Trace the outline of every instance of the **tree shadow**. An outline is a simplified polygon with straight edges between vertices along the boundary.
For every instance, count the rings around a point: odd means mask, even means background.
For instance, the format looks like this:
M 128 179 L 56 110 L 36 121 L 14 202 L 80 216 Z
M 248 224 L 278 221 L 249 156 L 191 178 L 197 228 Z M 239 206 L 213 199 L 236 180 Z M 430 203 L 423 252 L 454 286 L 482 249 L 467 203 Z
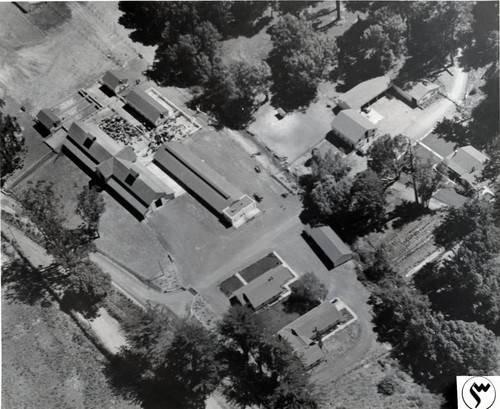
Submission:
M 144 389 L 143 373 L 147 371 L 149 365 L 144 357 L 140 354 L 123 348 L 118 354 L 112 356 L 104 368 L 104 372 L 107 378 L 108 383 L 115 392 L 126 399 L 138 404 L 143 403 Z
M 410 201 L 404 200 L 401 204 L 397 205 L 393 211 L 388 215 L 390 219 L 395 219 L 392 223 L 392 227 L 395 229 L 399 228 L 417 219 L 426 214 L 430 214 L 433 212 L 425 207 L 419 204 Z
M 45 285 L 40 269 L 34 269 L 25 259 L 17 259 L 2 267 L 1 284 L 7 288 L 5 295 L 5 299 L 29 305 L 33 305 L 41 301 L 43 307 L 50 307 L 52 298 Z

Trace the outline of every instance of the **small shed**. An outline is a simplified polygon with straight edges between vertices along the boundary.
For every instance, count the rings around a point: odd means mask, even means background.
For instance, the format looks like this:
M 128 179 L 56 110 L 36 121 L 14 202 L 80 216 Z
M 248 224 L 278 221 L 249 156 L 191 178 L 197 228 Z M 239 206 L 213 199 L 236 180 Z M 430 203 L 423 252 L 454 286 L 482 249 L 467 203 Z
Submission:
M 351 250 L 329 226 L 325 226 L 313 228 L 309 226 L 306 226 L 304 233 L 313 240 L 319 251 L 332 263 L 333 267 L 336 267 L 350 260 L 353 255 Z
M 46 129 L 51 132 L 52 132 L 59 128 L 62 124 L 61 120 L 52 110 L 48 109 L 41 109 L 37 115 L 37 121 Z

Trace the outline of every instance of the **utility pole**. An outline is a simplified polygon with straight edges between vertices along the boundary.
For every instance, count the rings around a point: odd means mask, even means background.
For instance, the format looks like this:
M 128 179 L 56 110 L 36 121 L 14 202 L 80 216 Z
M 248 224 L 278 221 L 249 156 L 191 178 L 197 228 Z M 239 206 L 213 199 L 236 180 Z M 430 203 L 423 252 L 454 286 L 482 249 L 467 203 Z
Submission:
M 416 204 L 419 204 L 418 189 L 416 177 L 415 160 L 412 143 L 411 139 L 409 137 L 405 136 L 407 138 L 409 145 L 410 165 L 410 167 L 412 175 L 413 186 L 414 190 L 415 200 Z

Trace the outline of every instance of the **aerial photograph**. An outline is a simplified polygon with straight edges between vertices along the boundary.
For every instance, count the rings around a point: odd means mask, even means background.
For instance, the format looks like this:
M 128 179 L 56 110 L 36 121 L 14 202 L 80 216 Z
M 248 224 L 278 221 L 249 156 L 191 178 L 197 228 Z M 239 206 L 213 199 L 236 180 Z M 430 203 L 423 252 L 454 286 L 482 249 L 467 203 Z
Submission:
M 1 338 L 1 409 L 500 409 L 500 200 L 499 1 L 273 1 L 86 1 L 0 2 Z

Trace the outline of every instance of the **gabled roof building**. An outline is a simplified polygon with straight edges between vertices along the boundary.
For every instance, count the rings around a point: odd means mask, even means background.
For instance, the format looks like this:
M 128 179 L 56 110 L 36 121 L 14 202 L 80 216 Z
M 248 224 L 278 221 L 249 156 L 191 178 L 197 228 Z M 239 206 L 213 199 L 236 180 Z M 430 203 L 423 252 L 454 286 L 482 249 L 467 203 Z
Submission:
M 176 142 L 167 142 L 158 149 L 154 156 L 154 163 L 161 169 L 189 191 L 194 196 L 219 216 L 228 222 L 234 227 L 238 227 L 248 220 L 256 215 L 259 211 L 254 200 L 237 189 L 222 176 L 207 165 L 184 145 Z
M 309 368 L 319 363 L 324 357 L 318 343 L 342 322 L 342 317 L 336 306 L 330 301 L 325 301 L 283 328 L 278 332 L 278 336 L 287 341 L 298 356 L 302 358 L 304 365 Z
M 110 70 L 105 73 L 101 80 L 102 84 L 115 94 L 117 94 L 121 91 L 128 86 L 129 82 L 128 78 L 123 71 L 114 70 Z
M 162 206 L 166 201 L 174 198 L 174 193 L 143 165 L 137 161 L 136 155 L 132 148 L 128 147 L 123 148 L 103 131 L 93 124 L 75 122 L 69 129 L 62 149 L 76 162 L 86 170 L 90 175 L 95 176 L 105 184 L 126 207 L 139 217 L 145 218 L 155 209 Z
M 342 109 L 350 109 L 359 110 L 370 105 L 386 93 L 391 88 L 392 84 L 390 78 L 387 76 L 381 76 L 363 82 L 357 85 L 342 95 L 337 98 L 337 105 Z
M 51 132 L 59 128 L 62 124 L 61 120 L 52 110 L 48 109 L 41 109 L 37 115 L 37 121 L 46 129 Z
M 477 178 L 480 177 L 485 163 L 489 158 L 484 154 L 473 147 L 469 145 L 458 149 L 454 152 L 446 157 L 444 162 L 449 170 L 449 176 L 472 188 L 476 188 L 478 184 Z
M 353 255 L 351 250 L 329 226 L 315 227 L 315 229 L 307 225 L 304 231 L 314 242 L 318 249 L 331 263 L 334 268 L 350 260 Z
M 290 289 L 288 285 L 295 277 L 291 271 L 282 264 L 267 271 L 242 287 L 236 290 L 230 298 L 231 304 L 238 304 L 250 307 L 254 310 L 258 310 L 266 306 L 271 304 L 290 293 Z
M 375 136 L 376 126 L 366 118 L 356 111 L 352 109 L 347 109 L 339 112 L 338 114 L 331 123 L 332 131 L 344 141 L 352 147 L 356 147 L 362 140 Z
M 126 100 L 127 104 L 154 126 L 158 126 L 171 116 L 173 114 L 173 110 L 166 102 L 161 99 L 161 94 L 156 90 L 152 88 L 145 90 L 141 88 L 137 88 L 128 93 Z

